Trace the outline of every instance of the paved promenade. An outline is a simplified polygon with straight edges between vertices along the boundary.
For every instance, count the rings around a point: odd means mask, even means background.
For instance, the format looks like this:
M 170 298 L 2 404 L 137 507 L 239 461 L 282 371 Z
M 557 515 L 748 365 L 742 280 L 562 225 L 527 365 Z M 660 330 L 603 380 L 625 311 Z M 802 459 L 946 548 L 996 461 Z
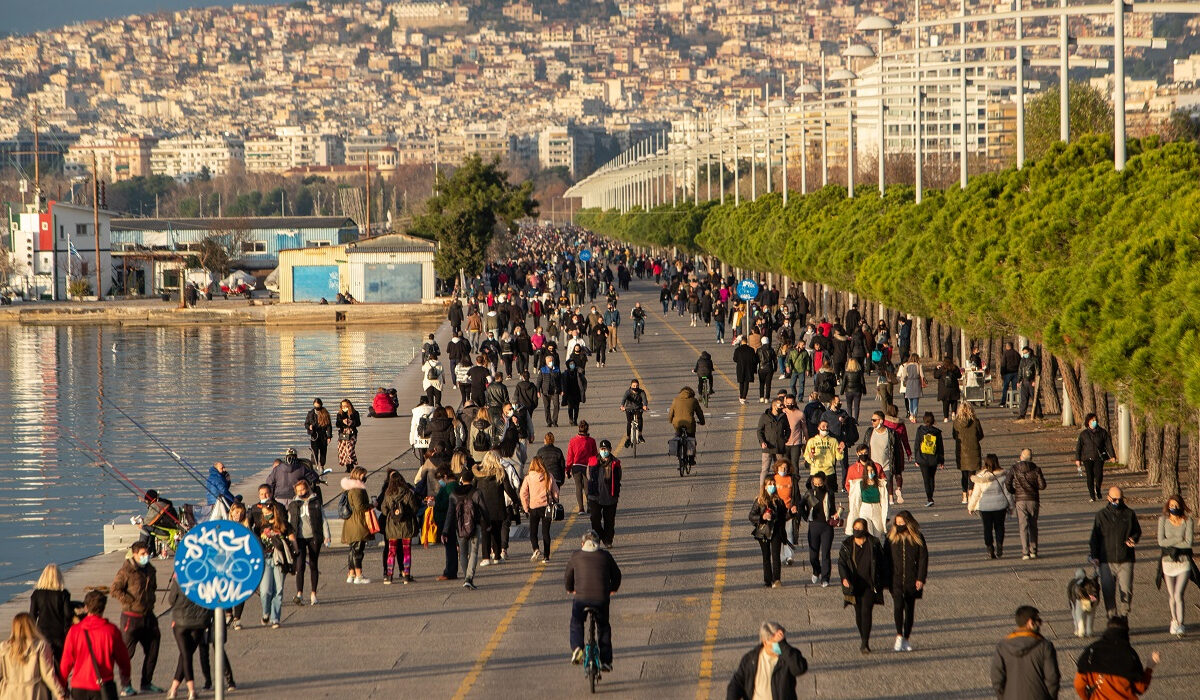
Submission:
M 620 328 L 624 349 L 610 352 L 607 368 L 589 367 L 589 392 L 581 415 L 592 424 L 592 435 L 620 445 L 624 423 L 617 404 L 631 377 L 640 377 L 651 398 L 644 447 L 636 458 L 618 448 L 625 476 L 613 552 L 624 573 L 624 584 L 613 602 L 615 666 L 597 690 L 619 698 L 723 698 L 727 681 L 742 654 L 757 643 L 757 625 L 766 618 L 782 623 L 811 666 L 801 683 L 801 698 L 992 698 L 987 670 L 994 645 L 1012 629 L 1012 612 L 1021 603 L 1037 605 L 1046 621 L 1044 632 L 1058 647 L 1066 698 L 1083 640 L 1075 640 L 1065 600 L 1066 581 L 1084 560 L 1093 511 L 1069 458 L 1074 433 L 1052 426 L 1017 426 L 1002 409 L 982 410 L 985 452 L 997 452 L 1006 467 L 1028 446 L 1047 473 L 1039 560 L 1022 562 L 1015 520 L 1010 519 L 1005 559 L 986 560 L 979 521 L 959 505 L 958 472 L 951 464 L 939 478 L 937 507 L 924 509 L 915 471 L 908 476 L 908 505 L 921 523 L 931 548 L 929 580 L 911 641 L 916 651 L 902 655 L 890 651 L 894 635 L 890 595 L 875 615 L 874 655 L 860 656 L 851 610 L 843 609 L 840 588 L 810 586 L 805 549 L 783 573 L 782 589 L 763 589 L 759 551 L 746 516 L 757 487 L 760 453 L 754 433 L 762 404 L 738 405 L 729 345 L 715 345 L 711 328 L 689 328 L 686 317 L 660 315 L 653 287 L 637 282 L 620 304 L 626 311 L 638 299 L 651 313 L 642 343 L 632 345 L 628 322 Z M 555 524 L 553 561 L 546 567 L 530 564 L 528 540 L 513 540 L 508 563 L 479 570 L 477 592 L 433 580 L 442 571 L 442 549 L 414 547 L 413 585 L 380 585 L 380 549 L 368 549 L 365 568 L 374 583 L 360 587 L 344 583 L 345 548 L 323 552 L 319 606 L 293 606 L 294 583 L 289 577 L 281 630 L 258 627 L 258 599 L 248 603 L 243 631 L 231 633 L 229 652 L 241 696 L 425 698 L 578 697 L 586 693 L 582 672 L 568 663 L 567 623 L 570 601 L 561 584 L 565 563 L 588 524 L 569 513 L 566 522 Z M 1180 642 L 1167 636 L 1166 597 L 1153 586 L 1154 503 L 1139 503 L 1136 490 L 1129 500 L 1143 515 L 1143 555 L 1136 569 L 1133 610 L 1134 644 L 1145 660 L 1154 648 L 1165 654 L 1147 698 L 1193 698 L 1200 671 L 1197 632 Z M 711 351 L 719 369 L 707 427 L 701 428 L 699 466 L 683 479 L 665 453 L 667 408 L 681 386 L 694 382 L 690 370 L 700 349 Z M 359 444 L 360 461 L 371 469 L 407 449 L 408 419 L 367 420 Z M 166 686 L 177 654 L 165 625 L 157 682 Z M 1190 624 L 1200 631 L 1199 593 L 1188 591 Z M 574 433 L 564 413 L 557 436 L 562 448 Z M 567 483 L 563 503 L 574 503 L 573 484 Z M 367 482 L 373 495 L 382 483 L 378 474 Z M 415 462 L 403 459 L 406 476 L 415 472 Z M 85 585 L 69 574 L 72 589 Z M 864 414 L 877 406 L 864 400 Z

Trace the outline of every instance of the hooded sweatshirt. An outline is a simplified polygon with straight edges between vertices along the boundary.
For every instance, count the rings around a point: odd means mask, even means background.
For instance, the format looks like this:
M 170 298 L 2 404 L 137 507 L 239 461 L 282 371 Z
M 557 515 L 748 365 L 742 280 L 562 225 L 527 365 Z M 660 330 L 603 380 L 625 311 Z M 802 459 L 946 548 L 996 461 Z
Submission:
M 684 430 L 690 435 L 694 435 L 697 423 L 703 424 L 704 420 L 703 412 L 698 401 L 695 397 L 695 391 L 690 387 L 684 387 L 674 399 L 669 410 L 668 420 L 676 430 Z
M 1077 662 L 1077 673 L 1074 680 L 1074 685 L 1080 697 L 1087 697 L 1091 700 L 1110 700 L 1134 698 L 1146 692 L 1151 682 L 1152 669 L 1144 668 L 1138 655 L 1129 642 L 1129 630 L 1122 627 L 1108 627 L 1100 639 L 1084 649 Z M 1087 687 L 1095 689 L 1090 696 L 1086 694 Z
M 1052 643 L 1037 633 L 1025 628 L 1018 628 L 998 644 L 991 665 L 991 682 L 999 700 L 1046 700 L 1058 697 L 1060 678 L 1056 652 Z

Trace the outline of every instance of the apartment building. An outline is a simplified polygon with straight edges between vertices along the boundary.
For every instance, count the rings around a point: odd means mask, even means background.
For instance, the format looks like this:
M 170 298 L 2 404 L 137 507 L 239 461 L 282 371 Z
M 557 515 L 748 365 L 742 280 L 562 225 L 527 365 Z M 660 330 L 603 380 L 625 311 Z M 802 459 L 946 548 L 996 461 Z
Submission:
M 150 159 L 150 168 L 152 173 L 166 175 L 182 179 L 196 178 L 205 170 L 212 176 L 224 175 L 229 172 L 231 162 L 244 162 L 244 145 L 241 139 L 223 135 L 210 135 L 206 136 L 169 138 L 161 140 L 152 149 Z
M 273 135 L 246 138 L 244 146 L 245 165 L 248 172 L 281 172 L 294 168 L 312 165 L 330 165 L 340 162 L 342 158 L 342 142 L 336 135 L 313 131 L 301 126 L 284 126 L 275 128 Z

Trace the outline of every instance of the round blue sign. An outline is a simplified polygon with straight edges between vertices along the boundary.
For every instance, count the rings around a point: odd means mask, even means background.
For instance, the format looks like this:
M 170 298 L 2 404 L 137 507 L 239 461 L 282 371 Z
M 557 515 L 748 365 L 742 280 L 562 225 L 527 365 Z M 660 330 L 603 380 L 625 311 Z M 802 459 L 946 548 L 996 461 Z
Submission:
M 584 248 L 579 253 L 579 259 L 583 262 L 589 262 L 592 258 L 592 250 Z
M 737 296 L 744 301 L 754 300 L 759 294 L 759 285 L 752 279 L 747 278 L 740 281 L 737 286 Z
M 231 608 L 249 599 L 257 589 L 264 571 L 264 553 L 258 538 L 252 531 L 239 523 L 226 520 L 214 520 L 197 524 L 184 535 L 177 549 L 174 568 L 180 588 L 191 601 L 207 609 L 224 609 Z

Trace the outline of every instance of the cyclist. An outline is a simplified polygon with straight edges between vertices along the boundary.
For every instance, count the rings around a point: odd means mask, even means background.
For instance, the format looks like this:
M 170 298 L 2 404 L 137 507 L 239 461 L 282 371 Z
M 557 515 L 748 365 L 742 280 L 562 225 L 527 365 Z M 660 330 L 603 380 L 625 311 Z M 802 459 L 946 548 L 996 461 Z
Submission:
M 641 421 L 643 412 L 648 409 L 648 399 L 645 391 L 641 389 L 639 381 L 635 378 L 631 381 L 629 389 L 624 394 L 620 407 L 625 413 L 627 422 L 626 427 L 626 438 L 623 446 L 628 449 L 632 443 L 632 427 L 634 419 L 638 420 L 639 426 L 644 425 Z M 644 438 L 639 434 L 639 443 L 645 442 Z
M 147 512 L 143 520 L 141 528 L 142 535 L 138 541 L 148 544 L 152 544 L 157 536 L 167 537 L 173 531 L 180 529 L 179 516 L 171 501 L 160 497 L 155 489 L 146 490 L 143 500 L 147 505 Z
M 670 408 L 668 419 L 674 429 L 677 436 L 682 434 L 691 439 L 695 438 L 697 425 L 703 425 L 705 421 L 703 412 L 692 388 L 685 386 L 674 399 Z M 688 460 L 693 466 L 696 460 L 693 453 Z
M 693 373 L 697 375 L 698 379 L 697 393 L 703 392 L 703 380 L 707 379 L 707 390 L 709 397 L 715 394 L 713 379 L 714 367 L 711 357 L 707 351 L 701 351 L 693 370 Z
M 574 596 L 569 631 L 572 650 L 571 662 L 576 665 L 581 664 L 583 659 L 585 608 L 595 608 L 600 662 L 602 672 L 611 672 L 613 656 L 609 611 L 610 597 L 618 591 L 621 581 L 621 571 L 611 554 L 600 546 L 600 537 L 595 531 L 589 530 L 583 536 L 580 550 L 572 554 L 566 567 L 565 584 L 566 591 Z
M 635 335 L 638 336 L 644 334 L 645 326 L 646 312 L 641 306 L 640 302 L 636 302 L 630 313 L 631 318 L 633 321 L 635 329 Z

